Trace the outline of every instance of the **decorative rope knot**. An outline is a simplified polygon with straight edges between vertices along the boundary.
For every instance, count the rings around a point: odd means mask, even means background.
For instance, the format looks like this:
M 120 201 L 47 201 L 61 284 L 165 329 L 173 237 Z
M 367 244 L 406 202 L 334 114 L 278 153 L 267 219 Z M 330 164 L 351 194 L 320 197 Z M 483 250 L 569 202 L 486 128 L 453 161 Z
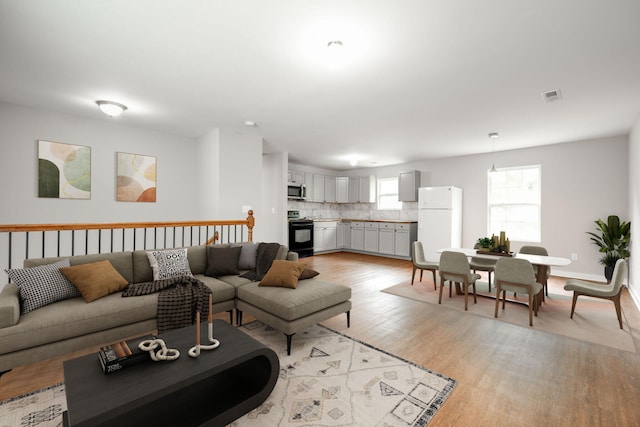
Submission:
M 179 350 L 175 349 L 168 349 L 163 339 L 156 338 L 156 339 L 145 340 L 141 342 L 138 346 L 140 350 L 149 352 L 151 357 L 153 361 L 170 361 L 175 360 L 179 358 L 180 354 Z M 154 350 L 160 346 L 160 349 L 154 352 Z

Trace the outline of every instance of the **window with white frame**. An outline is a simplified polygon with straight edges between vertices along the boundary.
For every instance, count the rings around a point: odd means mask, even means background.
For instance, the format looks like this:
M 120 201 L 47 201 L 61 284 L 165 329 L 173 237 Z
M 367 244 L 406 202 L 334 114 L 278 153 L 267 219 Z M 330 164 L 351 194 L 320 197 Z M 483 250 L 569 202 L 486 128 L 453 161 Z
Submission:
M 541 165 L 508 168 L 502 168 L 488 174 L 488 225 L 489 235 L 493 234 L 497 235 L 504 230 L 510 241 L 541 242 Z
M 384 178 L 376 180 L 378 184 L 377 201 L 377 208 L 380 210 L 402 210 L 402 204 L 399 200 L 398 191 L 399 193 L 398 182 L 398 177 L 393 178 Z

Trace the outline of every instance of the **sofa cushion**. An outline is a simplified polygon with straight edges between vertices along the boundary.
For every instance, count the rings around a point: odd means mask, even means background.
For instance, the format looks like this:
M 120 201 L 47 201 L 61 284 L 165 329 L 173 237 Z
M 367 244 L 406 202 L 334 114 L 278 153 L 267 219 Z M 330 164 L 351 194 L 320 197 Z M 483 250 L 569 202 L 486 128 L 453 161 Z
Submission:
M 180 249 L 159 250 L 147 251 L 148 260 L 153 272 L 153 280 L 160 280 L 184 275 L 189 276 L 193 276 L 188 261 L 187 254 L 188 248 L 182 248 Z
M 78 289 L 87 303 L 88 303 L 105 296 L 124 289 L 128 283 L 121 274 L 119 274 L 108 260 L 104 260 L 91 263 L 62 268 L 60 270 L 65 277 Z
M 20 269 L 5 269 L 9 277 L 19 288 L 22 306 L 21 310 L 23 314 L 55 302 L 66 299 L 80 296 L 79 290 L 60 272 L 60 268 L 70 266 L 69 259 L 64 259 L 56 262 L 35 267 Z
M 109 260 L 113 266 L 129 283 L 133 283 L 134 279 L 134 274 L 131 251 L 127 251 L 123 252 L 103 253 L 97 254 L 79 255 L 67 257 L 69 260 L 71 266 L 89 263 L 104 260 Z M 24 267 L 30 267 L 47 264 L 64 259 L 66 257 L 50 257 L 46 258 L 36 258 L 24 260 Z
M 282 260 L 274 260 L 270 268 L 259 284 L 259 286 L 271 286 L 292 288 L 295 289 L 300 275 L 306 267 L 304 263 Z
M 287 321 L 292 321 L 343 302 L 349 300 L 351 296 L 351 288 L 337 284 L 314 279 L 299 281 L 296 289 L 277 287 L 264 287 L 255 282 L 237 288 L 238 298 L 243 301 Z
M 215 277 L 230 275 L 239 274 L 238 263 L 241 251 L 241 246 L 229 247 L 225 247 L 207 246 L 207 269 L 205 273 L 206 276 Z
M 241 251 L 240 256 L 238 262 L 238 270 L 251 270 L 255 269 L 256 265 L 257 252 L 259 244 L 251 242 L 243 242 L 238 244 L 232 244 L 232 246 L 241 246 Z
M 232 300 L 235 298 L 236 291 L 235 287 L 217 278 L 206 276 L 201 274 L 193 276 L 203 282 L 207 287 L 211 289 L 213 298 L 213 303 L 215 304 L 221 302 Z

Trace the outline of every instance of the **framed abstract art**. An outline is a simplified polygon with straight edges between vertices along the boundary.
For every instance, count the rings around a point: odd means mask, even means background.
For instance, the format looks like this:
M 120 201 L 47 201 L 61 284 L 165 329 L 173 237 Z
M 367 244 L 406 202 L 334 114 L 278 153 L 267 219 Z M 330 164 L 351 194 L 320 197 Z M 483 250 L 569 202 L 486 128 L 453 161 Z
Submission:
M 117 191 L 116 200 L 128 202 L 156 202 L 156 157 L 129 153 L 116 152 L 117 174 Z
M 91 199 L 91 147 L 39 140 L 38 145 L 38 196 L 44 198 L 77 199 Z

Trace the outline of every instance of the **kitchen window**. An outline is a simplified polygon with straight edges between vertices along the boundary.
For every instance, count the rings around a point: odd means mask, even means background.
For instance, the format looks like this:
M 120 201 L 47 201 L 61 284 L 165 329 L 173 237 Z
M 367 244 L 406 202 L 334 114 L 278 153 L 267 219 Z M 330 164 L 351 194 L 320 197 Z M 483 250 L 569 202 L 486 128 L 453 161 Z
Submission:
M 510 241 L 535 242 L 541 242 L 541 165 L 536 165 L 510 168 L 502 168 L 488 174 L 488 235 L 494 234 L 498 236 L 501 231 L 505 231 Z
M 399 193 L 398 181 L 398 177 L 388 178 L 378 179 L 377 204 L 378 210 L 402 210 L 402 204 L 399 200 L 398 191 Z

